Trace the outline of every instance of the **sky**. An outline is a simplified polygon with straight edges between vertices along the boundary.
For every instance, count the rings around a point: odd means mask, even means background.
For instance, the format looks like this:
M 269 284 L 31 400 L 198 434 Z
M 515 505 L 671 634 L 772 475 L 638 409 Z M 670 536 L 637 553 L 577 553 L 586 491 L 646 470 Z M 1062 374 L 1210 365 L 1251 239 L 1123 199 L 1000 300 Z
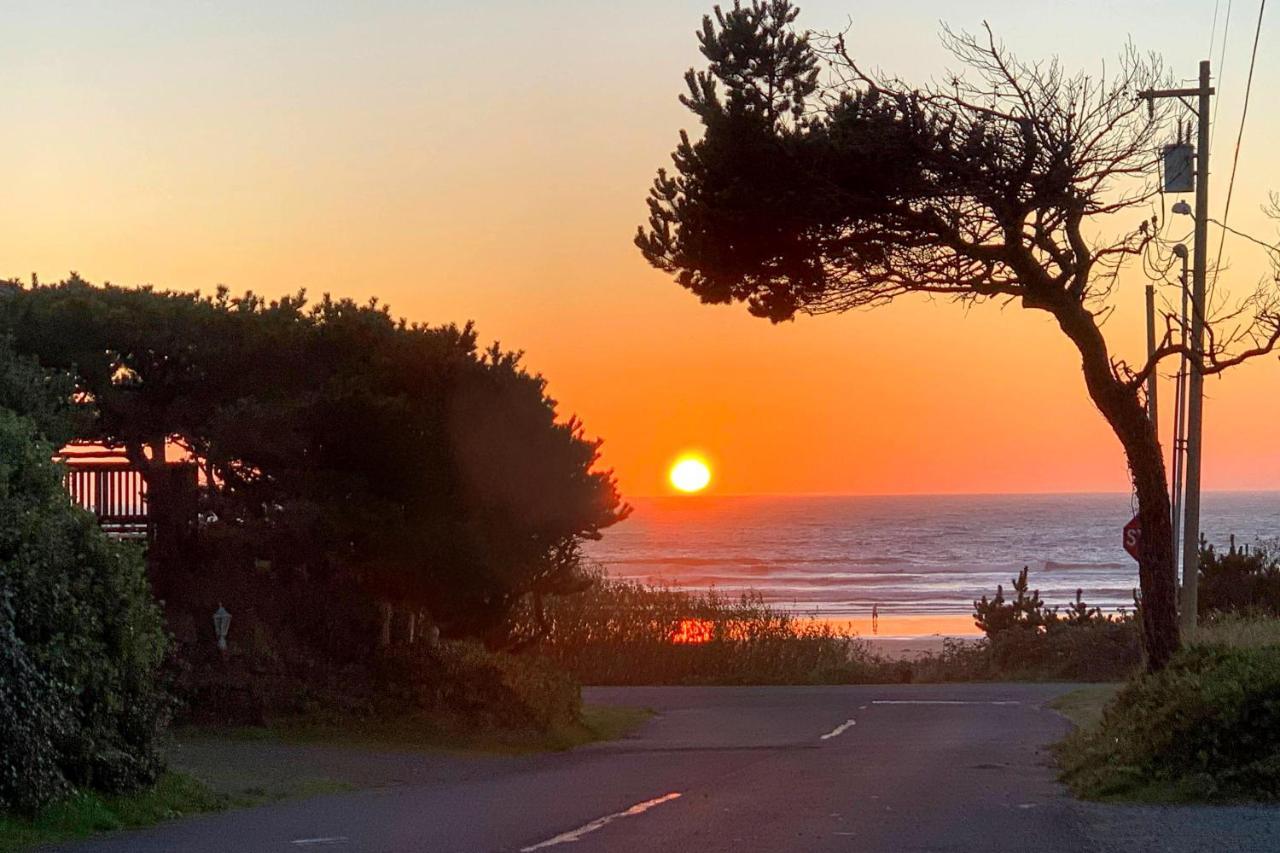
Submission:
M 19 2 L 0 0 L 7 47 L 0 57 L 0 160 L 5 202 L 0 208 L 0 277 L 59 279 L 73 270 L 90 280 L 209 291 L 217 285 L 275 296 L 299 290 L 387 302 L 397 314 L 429 323 L 476 321 L 482 338 L 525 351 L 528 367 L 544 374 L 564 416 L 581 416 L 628 496 L 664 493 L 668 465 L 683 452 L 701 451 L 715 470 L 712 489 L 724 494 L 832 494 L 1126 491 L 1123 454 L 1085 394 L 1077 356 L 1045 315 L 991 305 L 970 308 L 916 297 L 882 309 L 771 325 L 736 306 L 706 306 L 646 264 L 632 244 L 649 183 L 692 118 L 677 101 L 685 69 L 700 64 L 694 33 L 709 2 L 490 2 Z M 1128 42 L 1160 53 L 1179 77 L 1193 78 L 1200 58 L 1212 58 L 1220 91 L 1211 180 L 1214 216 L 1221 218 L 1258 4 L 1234 1 L 1224 43 L 1227 0 L 1105 2 L 801 1 L 801 25 L 821 30 L 849 27 L 849 48 L 862 61 L 914 80 L 943 72 L 950 63 L 938 40 L 940 21 L 971 30 L 986 21 L 1023 58 L 1061 57 L 1068 67 L 1100 72 Z M 1209 489 L 1280 489 L 1280 363 L 1272 357 L 1207 383 L 1204 482 Z M 1273 9 L 1264 25 L 1231 209 L 1231 225 L 1275 242 L 1277 227 L 1259 212 L 1270 190 L 1279 190 L 1280 10 Z M 1124 278 L 1105 329 L 1118 353 L 1135 361 L 1142 353 L 1142 276 Z M 1224 291 L 1249 291 L 1267 269 L 1261 251 L 1234 236 L 1226 241 Z

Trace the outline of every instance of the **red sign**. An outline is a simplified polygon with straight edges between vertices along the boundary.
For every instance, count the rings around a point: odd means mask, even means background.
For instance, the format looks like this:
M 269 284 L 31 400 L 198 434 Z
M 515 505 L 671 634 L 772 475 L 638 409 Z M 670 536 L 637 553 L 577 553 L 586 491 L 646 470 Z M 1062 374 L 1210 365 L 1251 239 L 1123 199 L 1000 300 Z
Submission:
M 1139 555 L 1142 530 L 1140 521 L 1138 516 L 1134 516 L 1123 528 L 1123 546 L 1127 553 L 1136 560 L 1140 559 Z

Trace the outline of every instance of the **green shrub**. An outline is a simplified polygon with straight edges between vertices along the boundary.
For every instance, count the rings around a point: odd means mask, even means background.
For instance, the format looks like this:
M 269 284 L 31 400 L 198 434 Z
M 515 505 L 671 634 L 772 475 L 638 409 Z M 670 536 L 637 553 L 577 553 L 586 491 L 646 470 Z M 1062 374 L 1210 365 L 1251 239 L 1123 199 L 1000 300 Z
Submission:
M 1082 590 L 1077 590 L 1075 600 L 1061 608 L 1045 606 L 1038 591 L 1029 589 L 1028 569 L 1024 567 L 1012 583 L 1013 599 L 1006 599 L 1002 584 L 990 600 L 985 596 L 974 602 L 975 624 L 986 633 L 992 672 L 996 677 L 1053 680 L 1103 681 L 1126 678 L 1134 672 L 1141 660 L 1140 640 L 1135 619 L 1125 612 L 1108 616 L 1084 601 Z
M 548 730 L 557 726 L 579 722 L 581 710 L 580 687 L 572 677 L 549 662 L 534 656 L 487 651 L 478 641 L 451 641 L 432 646 L 424 643 L 387 649 L 380 657 L 380 694 L 397 706 L 387 709 L 399 713 L 407 710 L 440 713 L 456 716 L 479 728 Z
M 57 745 L 67 738 L 70 728 L 67 691 L 51 681 L 31 660 L 24 645 L 14 632 L 12 603 L 8 594 L 0 596 L 0 749 L 4 757 L 0 765 L 0 811 L 7 808 L 30 814 L 41 806 L 67 794 L 70 788 L 57 763 Z
M 1252 648 L 1193 646 L 1180 651 L 1166 668 L 1157 673 L 1142 675 L 1126 686 L 1106 709 L 1098 726 L 1075 735 L 1062 746 L 1063 777 L 1081 794 L 1098 797 L 1123 795 L 1183 799 L 1280 799 L 1280 646 Z
M 117 793 L 152 782 L 163 767 L 157 739 L 168 710 L 168 698 L 156 682 L 166 645 L 159 612 L 152 599 L 138 550 L 106 539 L 90 515 L 72 506 L 61 484 L 61 469 L 50 460 L 54 449 L 38 437 L 31 421 L 0 407 L 0 602 L 0 661 L 5 677 L 0 693 L 0 809 L 33 809 L 75 786 Z
M 1253 547 L 1237 546 L 1233 535 L 1227 552 L 1219 553 L 1202 538 L 1200 549 L 1198 611 L 1202 618 L 1216 612 L 1280 616 L 1280 544 L 1273 542 L 1260 542 Z

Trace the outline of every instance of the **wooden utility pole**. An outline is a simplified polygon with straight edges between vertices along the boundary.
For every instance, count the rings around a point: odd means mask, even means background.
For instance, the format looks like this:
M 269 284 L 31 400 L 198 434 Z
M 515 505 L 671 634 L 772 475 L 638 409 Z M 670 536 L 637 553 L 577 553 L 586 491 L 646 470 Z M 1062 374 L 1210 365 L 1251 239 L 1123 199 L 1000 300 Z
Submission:
M 1146 305 L 1147 343 L 1148 358 L 1153 357 L 1156 349 L 1155 293 L 1153 284 L 1147 284 L 1145 289 Z M 1152 370 L 1147 380 L 1147 402 L 1148 416 L 1151 422 L 1153 432 L 1158 436 L 1159 432 L 1157 392 L 1158 382 L 1157 371 Z
M 1203 401 L 1203 351 L 1207 257 L 1208 198 L 1210 119 L 1210 98 L 1216 91 L 1211 87 L 1210 61 L 1200 61 L 1198 86 L 1194 88 L 1144 91 L 1138 95 L 1151 103 L 1157 98 L 1175 98 L 1186 104 L 1185 98 L 1197 97 L 1197 135 L 1195 181 L 1194 235 L 1189 378 L 1187 426 L 1186 491 L 1184 502 L 1182 595 L 1181 600 L 1181 626 L 1185 636 L 1190 637 L 1196 628 L 1200 522 L 1200 497 Z

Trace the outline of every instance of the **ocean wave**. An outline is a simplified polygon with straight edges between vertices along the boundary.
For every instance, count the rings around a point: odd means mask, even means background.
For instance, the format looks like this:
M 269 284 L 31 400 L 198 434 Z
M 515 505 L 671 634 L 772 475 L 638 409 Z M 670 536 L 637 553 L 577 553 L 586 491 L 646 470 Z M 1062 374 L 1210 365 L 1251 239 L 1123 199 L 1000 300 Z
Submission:
M 1062 570 L 1095 570 L 1114 571 L 1132 568 L 1136 571 L 1136 565 L 1116 562 L 1064 562 L 1052 560 L 1044 560 L 1043 569 L 1047 571 Z

